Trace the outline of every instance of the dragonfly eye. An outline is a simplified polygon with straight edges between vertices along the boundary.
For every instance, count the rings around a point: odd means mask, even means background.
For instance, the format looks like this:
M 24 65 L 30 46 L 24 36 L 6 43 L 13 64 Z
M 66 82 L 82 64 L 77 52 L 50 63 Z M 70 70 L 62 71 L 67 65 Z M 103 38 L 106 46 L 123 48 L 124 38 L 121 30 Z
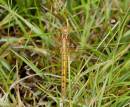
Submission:
M 63 31 L 64 33 L 68 33 L 67 29 L 64 29 Z
M 63 34 L 67 34 L 68 32 L 68 31 L 67 27 L 63 27 L 61 30 L 61 31 Z

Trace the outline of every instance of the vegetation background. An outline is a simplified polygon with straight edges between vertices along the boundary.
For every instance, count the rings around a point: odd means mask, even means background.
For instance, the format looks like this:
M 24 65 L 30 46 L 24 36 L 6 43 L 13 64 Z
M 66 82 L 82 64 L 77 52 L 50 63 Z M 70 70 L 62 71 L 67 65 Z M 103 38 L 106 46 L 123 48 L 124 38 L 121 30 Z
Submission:
M 57 107 L 60 105 L 61 97 L 61 50 L 60 51 L 61 43 L 61 36 L 62 34 L 61 30 L 68 22 L 68 32 L 70 56 L 67 81 L 67 94 L 64 107 L 130 107 L 130 0 L 0 0 L 0 107 Z

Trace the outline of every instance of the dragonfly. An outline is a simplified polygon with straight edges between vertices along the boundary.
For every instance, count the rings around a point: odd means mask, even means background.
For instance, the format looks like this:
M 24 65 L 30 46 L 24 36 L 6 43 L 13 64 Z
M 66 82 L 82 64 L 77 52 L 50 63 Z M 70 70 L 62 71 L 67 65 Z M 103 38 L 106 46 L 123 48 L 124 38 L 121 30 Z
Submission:
M 68 63 L 69 59 L 69 56 L 68 43 L 69 45 L 68 40 L 68 32 L 66 27 L 65 26 L 62 30 L 62 34 L 61 39 L 62 37 L 62 41 L 61 45 L 62 43 L 61 52 L 61 57 L 62 61 L 61 64 L 62 62 L 61 76 L 62 76 L 61 81 L 61 88 L 62 98 L 63 100 L 66 95 L 66 87 L 67 75 Z
M 75 49 L 73 50 L 72 48 L 75 48 L 70 46 L 69 33 L 68 28 L 68 24 L 62 28 L 61 31 L 61 95 L 63 103 L 64 103 L 65 97 L 66 99 L 66 95 L 67 81 L 67 75 L 69 70 L 70 62 L 71 61 L 73 60 L 71 58 L 70 60 L 72 50 L 74 53 L 76 52 Z M 77 51 L 85 50 L 84 49 L 80 48 L 77 48 Z

